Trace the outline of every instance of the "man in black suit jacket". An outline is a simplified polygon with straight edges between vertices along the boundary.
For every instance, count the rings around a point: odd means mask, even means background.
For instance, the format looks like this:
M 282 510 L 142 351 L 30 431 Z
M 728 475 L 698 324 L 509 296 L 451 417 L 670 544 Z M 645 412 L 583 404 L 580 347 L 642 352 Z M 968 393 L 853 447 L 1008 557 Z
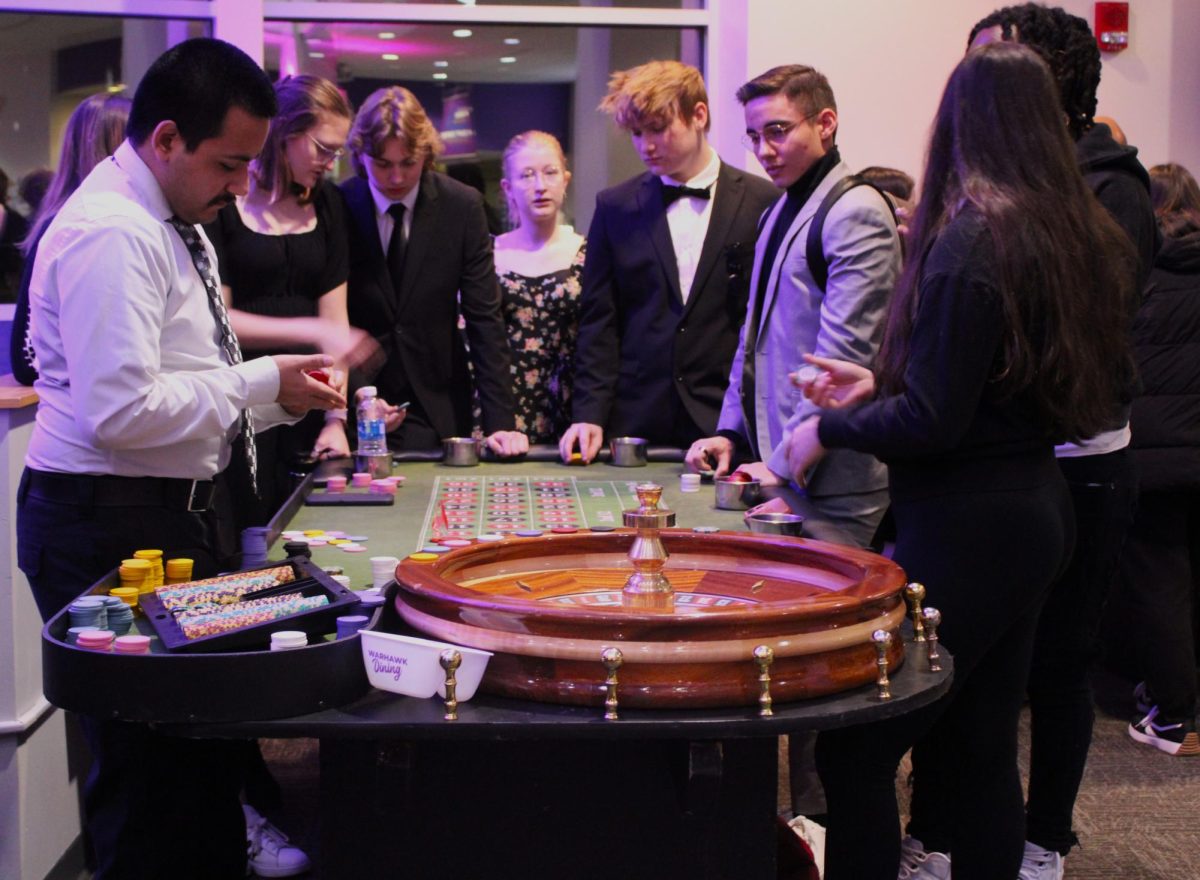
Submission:
M 573 423 L 560 440 L 560 453 L 568 461 L 577 446 L 585 461 L 592 460 L 607 434 L 642 436 L 652 443 L 685 446 L 714 432 L 746 308 L 758 218 L 778 195 L 771 183 L 723 164 L 706 140 L 709 120 L 707 93 L 699 71 L 680 62 L 653 62 L 613 75 L 602 107 L 630 134 L 648 172 L 600 193 L 587 241 L 573 405 Z
M 489 447 L 501 455 L 521 454 L 529 448 L 525 435 L 514 431 L 510 362 L 489 235 L 480 193 L 430 168 L 442 142 L 417 99 L 407 89 L 392 87 L 375 91 L 359 109 L 348 141 L 359 176 L 341 185 L 352 220 L 348 304 L 350 323 L 373 333 L 387 358 L 375 381 L 381 397 L 392 404 L 409 401 L 407 413 L 389 405 L 389 446 L 401 449 L 438 448 L 443 437 L 470 434 L 472 377 L 457 316 L 462 312 L 482 413 L 482 425 Z

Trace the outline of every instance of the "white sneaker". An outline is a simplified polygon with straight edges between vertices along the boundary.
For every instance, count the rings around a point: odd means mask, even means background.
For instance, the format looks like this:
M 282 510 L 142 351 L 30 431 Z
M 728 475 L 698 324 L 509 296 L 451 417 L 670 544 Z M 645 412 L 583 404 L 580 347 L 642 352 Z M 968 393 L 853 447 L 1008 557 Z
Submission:
M 291 877 L 309 871 L 311 861 L 302 850 L 289 843 L 287 836 L 249 805 L 243 804 L 247 828 L 248 866 L 258 877 L 269 878 Z
M 1062 855 L 1055 851 L 1047 850 L 1030 842 L 1025 841 L 1023 861 L 1018 876 L 1018 880 L 1062 880 L 1064 873 L 1064 860 Z
M 787 824 L 808 846 L 813 855 L 813 859 L 820 877 L 824 877 L 824 857 L 826 828 L 802 815 L 798 815 Z
M 910 836 L 904 836 L 901 846 L 901 862 L 897 880 L 948 880 L 951 876 L 951 863 L 949 855 L 939 852 L 927 852 L 920 840 Z

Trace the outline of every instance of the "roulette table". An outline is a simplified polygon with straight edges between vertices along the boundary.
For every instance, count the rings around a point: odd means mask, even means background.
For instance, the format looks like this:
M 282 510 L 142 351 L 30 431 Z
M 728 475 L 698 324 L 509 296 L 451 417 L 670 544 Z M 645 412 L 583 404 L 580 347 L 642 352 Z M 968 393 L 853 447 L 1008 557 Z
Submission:
M 212 737 L 308 737 L 320 740 L 321 841 L 317 858 L 324 876 L 503 877 L 774 877 L 778 738 L 789 733 L 850 725 L 904 713 L 932 702 L 949 688 L 953 660 L 932 671 L 909 639 L 893 571 L 871 554 L 828 550 L 824 544 L 746 533 L 740 512 L 714 509 L 712 486 L 683 494 L 678 451 L 638 468 L 562 466 L 547 450 L 523 461 L 454 469 L 431 461 L 397 461 L 394 473 L 406 477 L 390 507 L 306 506 L 306 497 L 322 490 L 310 476 L 267 528 L 245 535 L 246 555 L 279 558 L 286 532 L 343 532 L 366 550 L 348 553 L 341 544 L 316 542 L 313 563 L 342 566 L 356 589 L 371 584 L 370 556 L 399 556 L 398 578 L 370 628 L 421 634 L 465 644 L 483 630 L 502 680 L 486 685 L 447 722 L 442 701 L 407 698 L 367 688 L 355 639 L 318 643 L 296 651 L 136 658 L 90 657 L 61 641 L 53 620 L 44 634 L 48 695 L 56 704 L 89 712 L 110 700 L 111 716 L 152 720 L 179 734 Z M 677 596 L 675 607 L 614 616 L 633 532 L 620 530 L 621 510 L 635 506 L 634 485 L 648 480 L 664 486 L 663 503 L 676 513 L 676 526 L 662 533 Z M 604 720 L 602 693 L 604 669 L 593 648 L 617 639 L 627 648 L 618 721 Z M 774 713 L 759 715 L 756 670 L 739 653 L 761 642 L 782 646 L 773 671 Z M 890 700 L 878 699 L 869 630 L 879 625 L 892 630 Z M 110 661 L 152 661 L 120 670 L 121 690 L 176 696 L 143 699 L 135 711 L 100 684 L 117 678 Z M 819 631 L 791 600 L 805 591 L 839 622 L 829 631 Z M 677 637 L 697 646 L 684 663 L 639 662 L 639 653 L 668 650 Z M 448 534 L 473 542 L 422 564 L 407 558 Z M 573 659 L 511 641 L 587 643 Z M 841 633 L 852 631 L 848 659 L 826 661 Z M 181 706 L 191 684 L 202 677 L 207 698 Z M 820 660 L 803 671 L 788 664 L 801 656 Z M 130 689 L 130 676 L 143 676 L 147 687 Z M 157 659 L 175 668 L 144 672 Z M 476 542 L 480 534 L 500 534 L 495 543 Z M 849 667 L 860 687 L 839 677 Z

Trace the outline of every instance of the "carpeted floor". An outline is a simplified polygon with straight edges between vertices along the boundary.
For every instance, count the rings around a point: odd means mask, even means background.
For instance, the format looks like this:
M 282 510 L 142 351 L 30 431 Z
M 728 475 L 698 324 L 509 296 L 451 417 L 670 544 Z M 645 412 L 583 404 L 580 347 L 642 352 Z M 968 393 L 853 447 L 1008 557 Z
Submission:
M 1200 806 L 1200 759 L 1173 758 L 1134 741 L 1126 734 L 1127 719 L 1100 711 L 1096 726 L 1092 751 L 1076 810 L 1076 829 L 1083 844 L 1066 860 L 1066 880 L 1195 880 L 1200 877 L 1200 842 L 1196 819 Z M 263 742 L 266 758 L 284 790 L 286 808 L 278 823 L 314 855 L 319 839 L 315 740 L 272 740 Z M 1097 700 L 1112 713 L 1121 712 L 1129 692 L 1126 682 L 1101 681 Z M 785 781 L 780 790 L 781 811 L 791 804 Z M 1022 718 L 1023 744 L 1028 742 L 1028 714 Z M 903 785 L 898 783 L 898 795 L 905 797 Z M 900 779 L 907 775 L 907 767 L 902 768 Z M 308 880 L 317 880 L 313 871 Z

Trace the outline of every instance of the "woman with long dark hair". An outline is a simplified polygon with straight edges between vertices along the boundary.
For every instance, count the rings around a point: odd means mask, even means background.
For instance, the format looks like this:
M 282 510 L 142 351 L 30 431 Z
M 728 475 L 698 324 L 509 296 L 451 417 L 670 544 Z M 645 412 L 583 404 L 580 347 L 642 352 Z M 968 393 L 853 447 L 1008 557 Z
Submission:
M 30 232 L 21 244 L 25 260 L 25 266 L 17 300 L 10 344 L 11 361 L 14 377 L 24 385 L 32 385 L 38 376 L 29 329 L 29 286 L 38 244 L 43 234 L 68 198 L 97 164 L 114 153 L 125 137 L 125 129 L 131 105 L 131 99 L 121 93 L 99 93 L 84 99 L 71 114 L 66 125 L 57 169 L 32 221 Z
M 1088 437 L 1109 424 L 1110 405 L 1132 370 L 1125 330 L 1130 298 L 1130 244 L 1087 189 L 1078 171 L 1050 72 L 1029 48 L 1001 42 L 970 51 L 951 75 L 935 120 L 920 201 L 909 242 L 910 259 L 892 302 L 878 380 L 862 367 L 813 358 L 825 371 L 805 392 L 829 409 L 799 426 L 790 439 L 790 466 L 798 478 L 829 447 L 850 448 L 874 454 L 888 463 L 898 536 L 894 557 L 943 614 L 942 641 L 954 656 L 955 676 L 950 693 L 930 707 L 890 721 L 822 734 L 816 752 L 829 806 L 827 880 L 949 876 L 951 850 L 955 875 L 976 880 L 1014 880 L 1022 863 L 1024 811 L 1016 758 L 1018 721 L 1037 618 L 1046 589 L 1069 556 L 1074 527 L 1068 491 L 1053 454 L 1055 441 Z M 896 768 L 904 752 L 921 738 L 934 757 L 913 784 L 940 786 L 939 838 L 907 857 L 902 869 L 894 786 Z

